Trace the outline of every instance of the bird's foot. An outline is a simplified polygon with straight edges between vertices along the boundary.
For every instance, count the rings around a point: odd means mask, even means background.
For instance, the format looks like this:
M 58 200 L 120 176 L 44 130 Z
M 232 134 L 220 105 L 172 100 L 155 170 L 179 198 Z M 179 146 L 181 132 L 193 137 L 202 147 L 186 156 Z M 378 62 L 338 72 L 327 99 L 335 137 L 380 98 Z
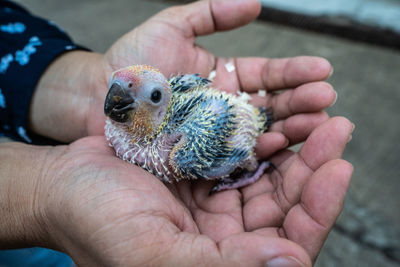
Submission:
M 238 177 L 230 178 L 232 177 L 225 178 L 219 181 L 211 190 L 209 194 L 211 195 L 212 194 L 219 191 L 231 189 L 236 189 L 251 184 L 255 182 L 264 174 L 265 170 L 271 167 L 274 167 L 272 163 L 268 161 L 263 161 L 259 166 L 257 170 L 253 172 L 242 172 Z

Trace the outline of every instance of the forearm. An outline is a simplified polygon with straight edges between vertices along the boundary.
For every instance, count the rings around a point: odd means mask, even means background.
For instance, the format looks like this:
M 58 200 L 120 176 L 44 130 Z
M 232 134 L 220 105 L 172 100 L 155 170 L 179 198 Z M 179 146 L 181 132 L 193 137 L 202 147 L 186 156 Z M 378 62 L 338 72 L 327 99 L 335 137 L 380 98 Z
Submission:
M 31 103 L 29 115 L 29 123 L 31 130 L 41 135 L 53 138 L 62 141 L 68 142 L 88 135 L 88 124 L 90 121 L 90 114 L 94 112 L 102 113 L 101 109 L 94 111 L 91 109 L 101 107 L 107 89 L 104 69 L 103 56 L 97 53 L 82 51 L 73 51 L 62 55 L 52 62 L 41 77 L 36 87 Z M 104 87 L 104 97 L 103 97 L 101 87 Z
M 50 148 L 29 146 L 19 143 L 2 143 L 0 146 L 0 249 L 21 247 L 25 246 L 44 245 L 47 238 L 46 231 L 42 222 L 40 212 L 40 206 L 41 200 L 38 194 L 41 189 L 42 176 L 41 173 L 45 168 Z
M 70 58 L 72 54 L 76 62 L 67 61 L 68 66 L 58 69 L 67 75 L 62 79 L 59 73 L 57 87 L 64 88 L 70 85 L 77 86 L 75 83 L 83 80 L 78 80 L 78 75 L 69 75 L 81 71 L 86 71 L 85 67 L 99 54 L 78 52 L 78 55 L 86 55 L 81 57 L 75 55 L 75 51 L 87 49 L 74 43 L 68 35 L 53 23 L 34 15 L 15 3 L 0 1 L 0 24 L 5 26 L 0 32 L 0 54 L 2 58 L 2 63 L 0 69 L 0 133 L 13 139 L 28 142 L 32 141 L 27 130 L 30 121 L 33 130 L 46 136 L 63 141 L 69 141 L 71 135 L 79 135 L 79 133 L 64 132 L 64 126 L 54 134 L 54 128 L 58 129 L 60 125 L 53 127 L 54 121 L 52 114 L 58 114 L 53 110 L 47 110 L 46 113 L 29 114 L 35 87 L 38 88 L 39 79 L 49 72 L 54 75 L 53 66 L 57 66 L 57 62 L 63 62 L 65 58 Z M 65 109 L 66 103 L 71 100 L 61 98 L 69 95 L 67 93 L 57 99 L 51 98 L 51 105 L 38 101 L 42 112 L 48 105 L 69 111 L 72 109 Z M 46 133 L 45 128 L 51 127 L 52 131 Z M 94 65 L 92 69 L 97 69 L 99 65 Z M 86 72 L 88 77 L 91 73 Z M 74 90 L 69 93 L 77 92 Z

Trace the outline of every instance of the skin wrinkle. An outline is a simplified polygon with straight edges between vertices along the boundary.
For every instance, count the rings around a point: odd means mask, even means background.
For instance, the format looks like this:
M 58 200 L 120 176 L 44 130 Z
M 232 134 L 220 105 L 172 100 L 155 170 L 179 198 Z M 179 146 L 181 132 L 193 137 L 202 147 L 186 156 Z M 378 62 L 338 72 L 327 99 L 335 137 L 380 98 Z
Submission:
M 237 58 L 234 58 L 233 61 L 235 69 L 236 78 L 237 82 L 239 85 L 239 91 L 241 91 L 242 93 L 243 89 L 242 91 L 243 86 L 242 82 L 240 78 L 240 76 L 238 72 L 238 69 Z
M 244 205 L 246 205 L 253 199 L 264 194 L 271 193 L 268 191 L 263 191 L 261 192 L 260 192 L 252 196 L 250 197 L 252 198 L 248 198 L 243 201 Z M 262 177 L 261 179 L 263 179 Z M 269 179 L 268 177 L 267 179 Z
M 215 55 L 208 53 L 205 54 L 208 56 L 208 60 L 207 60 L 209 67 L 207 68 L 207 72 L 204 76 L 208 76 L 211 71 L 216 69 L 218 59 Z M 199 45 L 195 43 L 193 43 L 193 48 L 195 49 L 196 53 L 196 59 L 201 57 L 199 55 L 203 54 L 207 51 L 204 48 Z
M 281 114 L 280 118 L 281 117 L 287 117 L 291 116 L 296 113 L 293 110 L 292 103 L 292 99 L 295 92 L 294 91 L 289 93 L 289 97 L 287 99 L 284 103 L 285 106 L 287 107 L 288 111 L 284 116 Z M 278 106 L 278 104 L 277 103 L 279 98 L 275 97 L 277 98 L 272 98 L 273 100 L 273 106 Z M 281 96 L 283 95 L 282 93 Z M 294 90 L 296 90 L 295 88 Z
M 45 189 L 49 193 L 55 185 L 54 175 L 53 174 L 52 167 L 59 165 L 63 166 L 64 159 L 62 161 L 63 156 L 68 154 L 70 150 L 69 146 L 61 146 L 56 149 L 60 151 L 55 156 L 51 154 L 55 154 L 48 152 L 44 161 L 47 162 L 47 167 L 45 171 L 42 176 L 42 181 L 46 180 L 51 181 L 47 190 Z M 51 217 L 48 213 L 51 206 L 57 203 L 52 203 L 49 205 L 45 205 L 47 204 L 42 205 L 43 209 L 42 222 L 42 226 L 45 226 L 45 230 L 50 241 L 54 247 L 58 247 L 57 242 L 50 233 L 53 227 L 51 227 Z M 50 194 L 46 193 L 46 198 L 45 203 L 49 201 Z M 55 168 L 61 171 L 61 169 Z M 52 157 L 49 156 L 52 155 Z
M 277 184 L 275 187 L 275 190 L 273 194 L 272 193 L 272 198 L 276 203 L 277 204 L 284 215 L 285 216 L 286 216 L 288 212 L 293 205 L 289 202 L 287 197 L 284 191 L 283 182 L 283 178 L 284 177 L 280 176 L 273 180 L 275 180 Z M 282 198 L 283 196 L 283 200 L 289 205 L 284 205 L 284 203 L 282 203 Z
M 102 237 L 101 233 L 105 231 L 105 233 L 109 231 L 109 229 L 114 229 L 119 225 L 123 224 L 125 222 L 130 222 L 132 218 L 139 217 L 140 217 L 141 213 L 131 214 L 133 213 L 128 213 L 113 219 L 112 223 L 105 224 L 100 227 L 100 228 L 92 230 L 88 237 L 89 243 L 95 244 L 102 240 L 97 240 L 97 239 Z M 116 246 L 120 245 L 120 243 L 126 241 L 124 240 L 119 239 L 117 244 L 116 245 Z M 131 240 L 131 236 L 124 236 L 128 239 Z M 149 230 L 145 231 L 142 232 L 147 233 L 151 231 Z M 111 245 L 110 250 L 114 248 L 115 247 Z M 137 236 L 139 235 L 135 235 L 135 239 Z
M 190 214 L 189 210 L 187 209 L 185 205 L 182 205 L 184 211 L 182 212 L 180 217 L 175 216 L 176 214 L 176 210 L 174 209 L 170 209 L 169 211 L 172 216 L 168 218 L 174 223 L 174 224 L 176 227 L 182 231 L 195 232 L 193 233 L 198 232 L 196 227 L 193 227 L 193 225 L 186 225 L 186 222 L 187 214 Z M 173 205 L 168 205 L 169 208 L 173 207 L 171 206 Z
M 283 85 L 284 88 L 286 88 L 290 87 L 287 79 L 288 75 L 284 75 L 286 74 L 286 72 L 283 73 L 285 74 L 280 77 L 282 77 L 282 81 L 281 81 Z M 282 69 L 285 70 L 289 69 L 288 68 L 288 64 L 289 66 L 290 59 L 286 59 L 286 61 Z M 291 114 L 293 114 L 292 112 Z
M 146 241 L 144 246 L 142 241 L 141 245 L 131 249 L 126 252 L 132 254 L 136 254 L 131 252 L 143 250 L 148 251 L 153 251 L 153 259 L 156 255 L 160 257 L 168 252 L 160 252 L 161 247 L 168 248 L 171 246 L 161 246 L 167 241 L 160 241 L 160 238 L 165 231 L 165 228 L 172 229 L 170 226 L 174 226 L 176 228 L 175 232 L 172 236 L 176 236 L 176 233 L 180 233 L 177 226 L 170 221 L 168 216 L 152 213 L 145 212 L 141 212 L 132 216 L 123 216 L 117 224 L 119 225 L 125 221 L 129 222 L 132 217 L 143 216 L 143 218 L 148 218 L 152 221 L 154 221 L 154 217 L 158 218 L 162 224 L 158 227 L 156 232 L 154 232 L 153 228 L 143 231 L 143 230 L 135 235 L 135 240 L 140 240 L 140 236 L 145 236 Z M 115 245 L 108 248 L 105 252 L 109 251 L 118 250 L 118 247 L 122 246 L 123 248 L 125 242 L 129 244 L 133 241 L 132 236 L 126 236 L 126 239 L 119 239 Z M 153 241 L 149 242 L 148 236 L 150 232 L 150 236 L 153 236 Z M 110 225 L 110 227 L 116 228 L 116 225 Z M 156 253 L 154 250 L 155 248 L 159 248 Z M 94 240 L 94 244 L 98 241 Z M 107 232 L 106 228 L 104 231 Z M 140 255 L 140 252 L 137 253 Z
M 89 89 L 85 88 L 84 88 L 88 95 L 88 96 L 85 101 L 89 102 L 85 105 L 82 106 L 85 106 L 87 110 L 87 107 L 91 108 L 89 107 L 93 106 L 89 103 L 92 101 L 94 93 L 93 90 L 94 90 L 93 87 L 89 86 Z M 87 115 L 91 112 L 86 111 L 88 112 L 83 112 L 83 125 L 89 125 L 89 115 Z M 82 130 L 86 131 L 83 134 L 83 136 L 87 136 L 89 133 L 89 131 L 87 127 L 86 127 Z M 80 74 L 81 73 L 85 73 L 85 72 L 81 70 Z M 92 77 L 91 73 L 89 72 L 90 77 Z M 103 77 L 103 82 L 104 80 L 104 75 L 102 75 Z M 82 69 L 86 69 L 83 67 L 82 67 Z M 105 68 L 100 68 L 103 69 Z M 82 65 L 84 66 L 86 65 Z M 89 67 L 88 69 L 90 69 Z
M 214 266 L 216 265 L 214 261 L 215 261 L 215 255 L 218 257 L 222 258 L 221 255 L 223 255 L 219 253 L 217 244 L 219 244 L 210 238 L 210 237 L 202 235 L 198 235 L 193 238 L 194 243 L 193 250 L 198 246 L 195 242 L 205 244 L 205 242 L 201 240 L 207 239 L 207 241 L 206 245 L 202 246 L 202 252 L 203 256 L 202 257 L 198 257 L 199 263 L 203 263 L 204 262 L 205 266 Z M 214 257 L 210 257 L 210 251 L 216 252 L 219 254 L 213 254 Z M 210 264 L 208 265 L 205 261 L 206 260 L 204 259 L 209 260 Z
M 176 225 L 182 233 L 183 232 L 190 232 L 199 233 L 199 231 L 196 225 L 186 225 L 189 223 L 186 223 L 187 214 L 189 214 L 191 219 L 193 217 L 189 209 L 187 209 L 185 205 L 182 205 L 183 209 L 184 207 L 184 212 L 182 212 L 180 217 L 178 218 L 177 219 L 178 223 Z M 191 228 L 193 229 L 190 229 Z
M 280 209 L 281 210 L 283 215 L 285 215 L 289 212 L 291 208 L 297 204 L 298 203 L 291 203 L 288 199 L 284 190 L 283 184 L 278 182 L 278 180 L 283 181 L 282 175 L 280 171 L 281 164 L 279 164 L 274 171 L 276 171 L 277 178 L 272 180 L 275 180 L 276 182 L 275 190 L 272 194 L 274 201 L 275 199 L 276 204 Z M 286 201 L 289 205 L 285 205 L 289 208 L 285 211 L 283 208 L 284 205 L 282 205 L 280 196 L 278 195 L 282 195 Z M 263 194 L 268 193 L 269 192 L 261 192 L 251 197 L 253 198 L 251 198 L 246 200 L 246 203 L 248 203 L 254 198 Z M 296 157 L 294 160 L 298 159 L 302 161 L 307 168 L 309 169 L 310 173 L 314 172 L 310 168 L 304 161 L 301 157 Z M 280 183 L 282 190 L 282 194 L 278 193 L 279 185 Z M 301 198 L 300 196 L 299 200 L 299 202 Z
M 285 228 L 283 226 L 283 225 L 275 230 L 277 230 L 277 235 L 282 238 L 289 239 L 286 232 Z
M 208 214 L 217 215 L 223 215 L 227 216 L 232 219 L 240 225 L 243 230 L 244 228 L 244 223 L 242 218 L 242 223 L 238 222 L 236 217 L 232 215 L 232 211 L 233 213 L 235 211 L 235 207 L 233 207 L 233 210 L 225 210 L 220 212 L 216 212 L 206 208 L 203 204 L 197 202 L 195 198 L 191 198 L 191 201 L 189 206 L 188 206 L 193 217 L 194 218 L 203 217 L 202 215 Z M 192 190 L 191 194 L 194 195 L 194 193 Z M 199 232 L 201 233 L 201 231 L 199 228 Z
M 282 196 L 283 196 L 285 201 L 287 202 L 289 209 L 285 212 L 283 213 L 287 214 L 291 207 L 292 207 L 297 203 L 291 203 L 291 201 L 289 201 L 289 199 L 286 194 L 285 189 L 283 185 L 283 176 L 281 175 L 280 174 L 279 178 L 282 182 L 280 183 L 282 190 Z M 306 167 L 311 174 L 313 173 L 313 170 L 307 165 L 303 159 L 295 154 L 291 155 L 295 157 L 293 160 L 294 161 L 297 159 L 301 161 Z M 277 202 L 281 203 L 280 199 L 277 192 L 276 191 L 276 196 L 278 201 Z M 299 202 L 301 198 L 302 197 L 299 198 Z M 303 183 L 303 187 L 305 186 Z M 279 187 L 278 185 L 277 187 Z
M 216 243 L 217 251 L 219 256 L 222 260 L 226 259 L 224 257 L 223 251 L 222 253 L 222 245 L 221 243 L 225 240 L 223 239 Z
M 192 188 L 192 184 L 184 184 L 183 186 L 179 186 L 175 184 L 171 184 L 175 187 L 177 194 L 180 198 L 179 200 L 184 204 L 185 204 L 184 207 L 188 209 L 189 212 L 191 212 L 190 208 L 194 205 L 193 202 L 193 198 L 188 195 L 185 189 L 185 188 L 189 188 L 191 196 L 193 193 Z M 182 180 L 181 184 L 186 182 Z
M 184 210 L 188 213 L 192 219 L 194 216 L 192 209 L 196 209 L 196 203 L 195 203 L 193 198 L 187 199 L 187 196 L 184 194 L 186 190 L 182 190 L 181 187 L 175 185 L 177 184 L 172 184 L 172 186 L 174 186 L 176 192 L 179 197 L 176 197 L 176 198 L 180 204 L 181 203 Z M 194 233 L 199 233 L 199 229 L 198 229 L 197 225 L 191 225 L 193 226 L 186 225 L 185 220 L 186 222 L 186 215 L 183 211 L 179 221 L 181 226 L 180 228 L 178 224 L 177 226 L 182 230 L 180 231 L 188 231 L 189 227 L 194 227 L 194 229 L 192 229 Z
M 92 105 L 93 102 L 102 102 L 105 97 L 107 93 L 107 88 L 104 88 L 104 92 L 97 89 L 102 87 L 101 86 L 97 87 L 98 86 L 89 86 L 89 96 L 91 100 L 92 104 L 90 102 L 88 106 L 92 109 L 88 111 L 90 112 L 86 112 L 84 116 L 84 125 L 86 125 L 85 130 L 85 136 L 92 134 L 90 130 L 89 129 L 89 121 L 91 121 L 91 114 L 96 114 L 98 110 L 93 110 L 95 106 L 96 105 Z M 107 84 L 107 78 L 112 71 L 111 72 L 112 69 L 110 65 L 105 61 L 105 58 L 101 58 L 100 65 L 103 66 L 99 69 L 103 72 L 99 79 L 98 75 L 96 78 L 100 80 L 100 84 Z M 93 81 L 94 85 L 96 81 Z
M 44 157 L 44 160 L 39 161 L 41 162 L 39 168 L 39 173 L 43 174 L 39 176 L 33 180 L 37 182 L 35 182 L 33 192 L 33 198 L 31 208 L 33 212 L 34 217 L 37 222 L 43 222 L 40 227 L 45 233 L 45 235 L 38 235 L 40 244 L 46 244 L 44 236 L 49 237 L 50 235 L 48 230 L 50 229 L 49 223 L 46 219 L 45 211 L 43 211 L 41 207 L 43 207 L 38 199 L 41 192 L 39 188 L 40 188 L 40 183 L 43 182 L 44 177 L 48 176 L 49 168 L 46 164 L 46 162 L 50 161 L 50 164 L 47 164 L 50 166 L 59 159 L 60 155 L 57 155 L 52 161 L 50 155 L 50 151 L 47 151 Z M 39 214 L 35 212 L 35 211 L 39 211 Z
M 161 12 L 161 14 L 165 16 L 160 16 L 160 18 L 156 17 L 153 18 L 155 22 L 159 22 L 160 24 L 164 24 L 173 29 L 176 30 L 182 34 L 178 34 L 178 36 L 181 36 L 192 41 L 196 36 L 193 25 L 190 19 L 190 17 L 186 16 L 183 19 L 183 21 L 179 20 L 183 17 L 179 16 L 178 17 L 178 22 L 180 23 L 171 23 L 171 17 L 176 18 L 176 14 L 177 14 L 181 13 L 177 11 L 183 7 L 181 6 L 177 6 L 166 9 L 166 10 Z M 189 25 L 191 25 L 191 27 L 181 27 L 181 25 L 185 25 L 185 21 Z M 171 12 L 172 16 L 168 14 Z
M 176 25 L 172 23 L 168 20 L 165 20 L 165 19 L 161 17 L 162 18 L 153 18 L 152 21 L 158 24 L 164 25 L 168 26 L 168 27 L 173 29 L 178 32 L 179 32 L 183 33 L 181 34 L 178 33 L 178 35 L 184 36 L 183 37 L 188 39 L 193 40 L 195 36 L 191 34 L 186 32 L 183 28 Z M 137 38 L 138 40 L 140 39 L 138 38 Z M 166 40 L 168 40 L 167 37 Z
M 150 229 L 141 232 L 135 236 L 136 241 L 141 236 L 145 236 L 147 241 L 149 241 L 148 237 L 150 232 L 153 237 L 152 241 L 145 243 L 148 245 L 143 246 L 143 245 L 127 252 L 133 254 L 132 252 L 139 250 L 152 251 L 153 255 L 152 259 L 162 258 L 162 256 L 168 253 L 173 249 L 169 246 L 163 246 L 161 245 L 167 242 L 169 243 L 173 243 L 177 240 L 177 234 L 179 232 L 177 228 L 174 235 L 173 235 L 176 239 L 171 241 L 171 240 L 166 241 L 162 240 L 160 242 L 160 238 L 165 231 L 165 228 L 172 228 L 168 226 L 177 226 L 173 224 L 168 220 L 169 219 L 162 216 L 164 218 L 160 218 L 162 223 L 156 230 Z M 118 249 L 118 247 L 123 246 L 125 242 L 128 243 L 132 242 L 131 236 L 127 236 L 126 240 L 119 240 L 117 244 L 108 250 L 114 249 Z M 165 251 L 161 252 L 161 248 L 169 248 Z M 156 250 L 158 251 L 154 251 L 154 248 L 160 248 Z M 147 249 L 152 247 L 153 249 Z M 152 221 L 155 219 L 151 219 Z M 144 216 L 147 217 L 148 215 Z M 151 218 L 151 216 L 148 217 Z
M 199 235 L 197 236 L 186 236 L 186 239 L 189 239 L 190 237 L 190 248 L 187 250 L 192 251 L 194 251 L 196 254 L 198 249 L 197 247 L 198 239 L 200 238 L 204 238 Z M 196 266 L 200 266 L 201 263 L 203 263 L 203 260 L 208 258 L 209 256 L 207 252 L 205 254 L 203 249 L 200 253 L 204 255 L 202 256 L 197 257 L 198 261 L 198 265 L 193 265 Z
M 299 155 L 301 154 L 298 154 L 299 159 L 303 162 L 305 166 L 309 169 L 311 173 L 314 173 L 315 171 L 315 169 L 310 166 L 306 161 L 307 160 L 303 160 L 305 159 Z M 319 167 L 315 168 L 318 169 L 318 168 Z
M 326 226 L 321 223 L 313 217 L 309 211 L 308 212 L 307 205 L 302 201 L 299 202 L 301 203 L 297 204 L 302 208 L 305 213 L 309 217 L 316 223 L 318 227 L 322 228 L 323 232 L 327 232 L 328 229 L 329 231 L 329 227 Z
M 211 18 L 212 26 L 212 31 L 210 32 L 215 32 L 219 30 L 219 28 L 217 22 L 216 16 L 215 16 L 213 7 L 212 6 L 212 1 L 210 0 L 208 2 L 208 13 L 206 14 L 209 14 Z
M 263 68 L 263 73 L 265 73 L 265 75 L 263 77 L 262 81 L 264 88 L 268 91 L 273 91 L 275 86 L 271 86 L 271 82 L 273 75 L 271 75 L 271 71 L 274 59 L 268 59 L 266 63 Z M 285 65 L 283 69 L 285 69 L 286 68 L 287 62 L 285 62 Z M 285 74 L 284 72 L 281 79 L 283 80 L 284 78 L 282 77 L 286 75 Z
M 270 72 L 269 74 L 270 69 L 269 65 L 271 61 L 269 58 L 265 63 L 263 67 L 262 68 L 262 72 L 260 73 L 265 73 L 265 75 L 262 75 L 261 79 L 263 88 L 267 91 L 269 91 L 271 90 L 268 85 L 269 81 L 268 77 L 270 76 Z
M 105 196 L 109 195 L 113 195 L 116 193 L 123 192 L 123 193 L 132 191 L 133 192 L 138 192 L 145 193 L 151 191 L 149 190 L 142 190 L 138 189 L 134 188 L 136 189 L 128 189 L 130 190 L 124 189 L 119 189 L 108 192 L 105 192 L 101 194 L 97 195 L 94 198 L 88 199 L 84 202 L 86 203 L 82 203 L 82 205 L 86 205 L 90 203 L 88 202 L 92 202 L 97 203 L 97 199 L 101 200 Z M 121 199 L 122 199 L 126 198 L 125 194 L 121 194 L 117 196 L 119 197 L 115 197 L 102 202 L 102 206 L 108 204 L 112 203 Z M 97 209 L 101 209 L 103 207 L 97 207 Z M 132 192 L 132 196 L 134 195 Z

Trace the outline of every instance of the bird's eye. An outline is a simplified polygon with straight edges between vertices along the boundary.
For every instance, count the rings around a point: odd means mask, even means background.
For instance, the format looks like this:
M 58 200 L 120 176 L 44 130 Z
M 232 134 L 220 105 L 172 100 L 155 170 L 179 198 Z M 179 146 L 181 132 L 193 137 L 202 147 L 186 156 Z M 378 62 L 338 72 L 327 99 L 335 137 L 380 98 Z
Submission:
M 157 89 L 153 91 L 151 95 L 151 100 L 153 103 L 157 103 L 160 102 L 162 95 L 160 90 Z

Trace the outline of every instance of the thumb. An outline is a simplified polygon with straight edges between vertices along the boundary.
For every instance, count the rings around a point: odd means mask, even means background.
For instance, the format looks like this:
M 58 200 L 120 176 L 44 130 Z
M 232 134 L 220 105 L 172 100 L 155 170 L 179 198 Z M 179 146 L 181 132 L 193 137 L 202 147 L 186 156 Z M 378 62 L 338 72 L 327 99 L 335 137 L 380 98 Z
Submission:
M 192 36 L 197 36 L 210 34 L 217 31 L 224 31 L 239 27 L 249 23 L 255 19 L 259 14 L 261 10 L 261 6 L 258 0 L 204 0 L 181 6 L 176 6 L 168 9 L 163 12 L 167 21 L 182 29 L 181 30 L 185 33 L 187 37 Z
M 173 263 L 177 266 L 184 264 L 187 266 L 264 266 L 312 266 L 311 261 L 305 250 L 294 242 L 281 238 L 276 238 L 266 237 L 259 233 L 242 233 L 231 236 L 217 243 L 205 236 L 181 232 L 177 242 L 174 243 L 173 248 L 169 253 L 170 257 L 167 262 Z

